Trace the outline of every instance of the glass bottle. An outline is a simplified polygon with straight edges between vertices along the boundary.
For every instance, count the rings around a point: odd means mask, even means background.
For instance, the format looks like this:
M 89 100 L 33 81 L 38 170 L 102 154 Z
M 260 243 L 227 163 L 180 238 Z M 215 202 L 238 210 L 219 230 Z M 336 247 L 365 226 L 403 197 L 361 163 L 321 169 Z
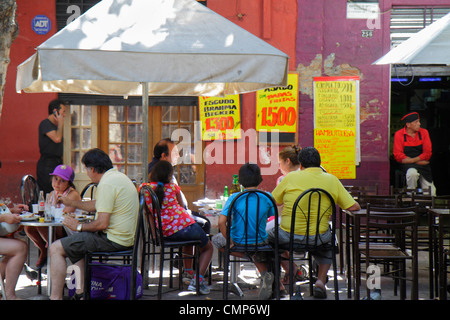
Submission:
M 226 200 L 229 196 L 228 186 L 225 186 L 224 191 L 223 197 L 225 201 L 226 201 Z
M 233 181 L 232 185 L 230 189 L 230 194 L 237 193 L 239 193 L 241 190 L 240 185 L 238 181 L 238 175 L 234 174 L 236 175 L 233 175 Z
M 42 217 L 44 217 L 45 209 L 45 204 L 44 193 L 41 189 L 39 196 L 38 205 L 38 215 Z

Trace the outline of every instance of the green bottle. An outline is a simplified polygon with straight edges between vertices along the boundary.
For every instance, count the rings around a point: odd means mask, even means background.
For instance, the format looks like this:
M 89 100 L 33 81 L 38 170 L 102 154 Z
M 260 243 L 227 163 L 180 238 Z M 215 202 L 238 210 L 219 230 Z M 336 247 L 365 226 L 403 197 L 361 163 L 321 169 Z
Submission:
M 241 190 L 240 185 L 238 181 L 238 175 L 234 174 L 236 175 L 233 175 L 233 181 L 232 185 L 230 189 L 230 194 L 237 193 L 239 193 Z
M 224 191 L 223 198 L 225 199 L 229 197 L 228 186 L 225 186 Z

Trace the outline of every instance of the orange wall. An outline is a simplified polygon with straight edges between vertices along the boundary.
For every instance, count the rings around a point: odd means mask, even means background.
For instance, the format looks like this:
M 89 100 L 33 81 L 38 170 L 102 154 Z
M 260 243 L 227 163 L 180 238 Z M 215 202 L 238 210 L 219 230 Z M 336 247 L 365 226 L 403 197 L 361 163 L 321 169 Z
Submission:
M 38 137 L 38 125 L 48 114 L 48 102 L 55 98 L 56 94 L 36 94 L 16 93 L 15 87 L 17 66 L 34 54 L 36 47 L 56 32 L 55 5 L 55 0 L 39 0 L 39 6 L 35 0 L 17 0 L 17 22 L 19 26 L 19 35 L 13 43 L 10 53 L 11 62 L 8 67 L 3 107 L 0 120 L 0 160 L 2 164 L 0 171 L 0 201 L 11 201 L 15 203 L 20 202 L 20 182 L 23 175 L 31 173 L 35 176 L 36 164 L 39 158 Z M 31 21 L 37 15 L 46 15 L 51 21 L 52 29 L 45 35 L 38 35 L 32 30 Z

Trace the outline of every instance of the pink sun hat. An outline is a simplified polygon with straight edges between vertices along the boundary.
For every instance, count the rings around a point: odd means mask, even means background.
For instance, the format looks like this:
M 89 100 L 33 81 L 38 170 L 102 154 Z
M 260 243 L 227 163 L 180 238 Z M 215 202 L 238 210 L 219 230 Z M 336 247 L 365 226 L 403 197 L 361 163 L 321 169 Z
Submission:
M 74 178 L 75 175 L 73 170 L 70 166 L 66 165 L 58 165 L 50 175 L 54 175 L 58 176 L 64 180 L 68 181 L 73 182 Z

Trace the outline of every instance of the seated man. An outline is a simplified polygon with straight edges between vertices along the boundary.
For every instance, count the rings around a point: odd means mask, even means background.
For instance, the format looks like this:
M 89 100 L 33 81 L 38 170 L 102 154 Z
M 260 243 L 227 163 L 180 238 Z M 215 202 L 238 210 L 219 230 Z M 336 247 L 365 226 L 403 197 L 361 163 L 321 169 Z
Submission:
M 259 206 L 259 230 L 255 230 L 257 217 L 256 210 L 248 210 L 248 229 L 246 235 L 245 228 L 245 214 L 247 197 L 242 197 L 238 199 L 234 206 L 234 211 L 232 211 L 232 224 L 230 232 L 231 242 L 231 246 L 244 246 L 246 236 L 247 238 L 247 244 L 257 244 L 263 245 L 267 244 L 267 237 L 266 226 L 267 218 L 274 215 L 274 210 L 272 202 L 266 196 L 261 196 L 261 200 Z M 259 254 L 251 257 L 261 275 L 263 282 L 259 294 L 259 300 L 266 300 L 270 298 L 272 294 L 272 285 L 274 280 L 274 276 L 268 269 L 263 255 Z M 239 170 L 239 182 L 244 188 L 244 190 L 256 189 L 262 181 L 260 169 L 256 164 L 245 163 Z M 220 215 L 218 224 L 220 232 L 212 238 L 213 244 L 222 252 L 226 246 L 227 224 L 227 216 L 230 205 L 234 198 L 241 193 L 233 193 L 228 199 Z M 256 196 L 249 196 L 248 201 L 248 206 L 252 208 L 257 208 Z M 239 252 L 233 252 L 232 255 L 239 257 L 243 257 L 245 253 Z
M 318 150 L 313 147 L 306 147 L 300 151 L 298 157 L 300 164 L 300 171 L 294 171 L 287 174 L 277 187 L 273 190 L 272 194 L 276 202 L 284 205 L 281 215 L 281 220 L 278 237 L 280 244 L 289 244 L 292 211 L 294 203 L 300 194 L 309 189 L 314 188 L 320 188 L 329 192 L 335 201 L 341 208 L 353 211 L 360 210 L 360 206 L 347 191 L 337 177 L 331 174 L 324 172 L 321 167 L 321 159 Z M 326 290 L 325 285 L 328 271 L 331 265 L 331 252 L 325 252 L 314 257 L 319 266 L 318 276 L 314 286 L 314 296 L 320 298 L 326 298 Z M 302 214 L 296 214 L 296 224 L 295 229 L 294 242 L 306 243 L 306 220 Z M 319 228 L 320 237 L 323 243 L 327 243 L 334 240 L 331 239 L 331 233 L 329 229 L 329 221 L 332 210 L 327 211 L 328 216 L 322 218 Z M 310 237 L 315 235 L 315 228 L 310 228 Z M 330 206 L 324 201 L 323 206 Z M 311 216 L 318 213 L 311 212 Z M 272 237 L 269 232 L 269 237 Z
M 406 176 L 407 189 L 413 189 L 417 188 L 417 181 L 420 179 L 422 189 L 429 189 L 431 186 L 431 194 L 435 196 L 435 187 L 432 181 L 432 175 L 430 163 L 430 159 L 432 155 L 432 144 L 427 130 L 420 127 L 421 126 L 418 112 L 413 112 L 403 116 L 402 121 L 404 127 L 396 132 L 394 138 L 393 153 L 396 161 L 402 165 L 402 169 Z
M 79 232 L 58 240 L 51 245 L 50 250 L 51 264 L 50 269 L 52 280 L 51 300 L 62 300 L 63 289 L 66 273 L 66 256 L 74 264 L 79 267 L 82 279 L 80 281 L 81 288 L 77 290 L 76 298 L 81 297 L 84 283 L 84 256 L 86 252 L 99 251 L 109 252 L 126 250 L 133 246 L 137 222 L 139 206 L 138 194 L 134 185 L 128 177 L 114 168 L 108 155 L 100 149 L 91 149 L 83 155 L 82 162 L 86 168 L 87 174 L 93 182 L 98 183 L 96 199 L 91 201 L 71 200 L 66 197 L 59 196 L 59 201 L 66 205 L 90 212 L 96 211 L 96 219 L 90 223 L 80 224 L 77 219 L 68 216 L 63 220 L 63 225 L 74 231 Z

